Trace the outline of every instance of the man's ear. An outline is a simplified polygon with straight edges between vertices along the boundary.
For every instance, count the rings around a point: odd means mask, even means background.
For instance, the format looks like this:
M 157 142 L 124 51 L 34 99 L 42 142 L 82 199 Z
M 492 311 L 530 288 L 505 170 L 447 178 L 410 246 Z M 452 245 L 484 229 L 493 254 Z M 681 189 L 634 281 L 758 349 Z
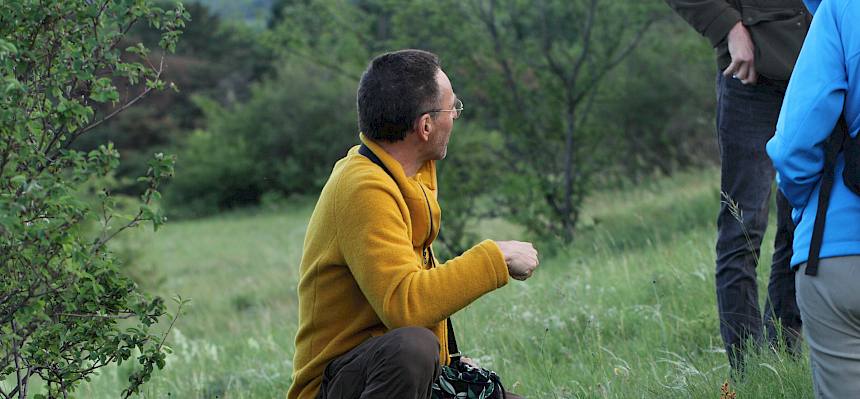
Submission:
M 430 134 L 433 128 L 433 122 L 432 118 L 429 113 L 428 113 L 421 116 L 416 122 L 414 127 L 414 131 L 418 136 L 419 139 L 424 142 L 429 141 Z

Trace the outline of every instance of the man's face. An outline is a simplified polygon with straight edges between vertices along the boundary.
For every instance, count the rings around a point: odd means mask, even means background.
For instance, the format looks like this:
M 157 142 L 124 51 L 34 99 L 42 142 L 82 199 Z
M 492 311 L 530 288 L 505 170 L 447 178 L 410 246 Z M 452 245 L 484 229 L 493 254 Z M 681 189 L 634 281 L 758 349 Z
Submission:
M 433 118 L 433 129 L 429 141 L 432 153 L 432 159 L 439 160 L 444 159 L 447 153 L 447 148 L 453 126 L 454 119 L 457 115 L 457 112 L 435 112 Z M 453 91 L 451 83 L 448 77 L 443 71 L 439 70 L 436 76 L 436 80 L 439 86 L 441 100 L 439 104 L 439 109 L 448 110 L 453 110 L 457 99 Z

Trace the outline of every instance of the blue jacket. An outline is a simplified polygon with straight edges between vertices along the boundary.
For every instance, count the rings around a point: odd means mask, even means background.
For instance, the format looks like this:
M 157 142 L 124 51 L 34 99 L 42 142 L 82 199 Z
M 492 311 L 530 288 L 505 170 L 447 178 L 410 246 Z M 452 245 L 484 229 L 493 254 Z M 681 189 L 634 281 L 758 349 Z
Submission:
M 767 144 L 767 151 L 777 171 L 777 184 L 794 209 L 792 216 L 796 225 L 791 266 L 797 266 L 807 260 L 817 205 L 824 160 L 824 143 L 832 131 L 844 108 L 850 134 L 856 137 L 860 124 L 860 29 L 860 1 L 844 0 L 805 0 L 806 5 L 815 16 L 792 74 L 778 120 L 776 134 Z M 860 198 L 845 187 L 842 177 L 844 159 L 841 154 L 837 160 L 835 180 L 828 209 L 822 248 L 820 258 L 851 255 L 860 255 Z

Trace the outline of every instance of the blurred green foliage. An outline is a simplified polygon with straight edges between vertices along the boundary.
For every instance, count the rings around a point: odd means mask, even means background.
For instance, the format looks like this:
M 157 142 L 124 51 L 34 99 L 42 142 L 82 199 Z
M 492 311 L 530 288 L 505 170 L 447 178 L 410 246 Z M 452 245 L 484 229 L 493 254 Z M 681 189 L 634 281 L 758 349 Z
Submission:
M 181 204 L 179 212 L 192 216 L 211 214 L 219 210 L 244 205 L 258 204 L 264 193 L 299 194 L 316 192 L 322 185 L 331 169 L 333 161 L 345 154 L 347 148 L 358 139 L 355 130 L 354 82 L 324 69 L 316 68 L 299 60 L 281 64 L 273 78 L 254 87 L 252 97 L 248 102 L 227 108 L 201 98 L 197 102 L 205 111 L 209 123 L 208 130 L 196 132 L 183 143 L 177 165 L 177 176 L 166 198 L 174 204 Z
M 165 191 L 173 216 L 202 216 L 237 207 L 260 204 L 261 199 L 317 194 L 333 165 L 357 141 L 355 92 L 360 74 L 370 59 L 381 52 L 410 47 L 436 51 L 467 110 L 455 129 L 448 160 L 440 164 L 444 195 L 446 228 L 442 235 L 445 249 L 455 252 L 470 241 L 467 226 L 487 217 L 505 217 L 523 225 L 535 239 L 573 241 L 582 203 L 596 187 L 636 184 L 653 177 L 715 162 L 712 132 L 714 64 L 709 46 L 660 1 L 550 0 L 395 1 L 391 0 L 277 0 L 272 3 L 266 28 L 221 19 L 201 5 L 193 6 L 187 45 L 178 47 L 180 91 L 170 94 L 126 119 L 120 119 L 95 141 L 114 140 L 131 168 L 142 155 L 169 147 L 179 153 L 177 180 Z M 119 175 L 131 175 L 131 169 L 123 169 Z M 267 5 L 254 3 L 254 11 Z
M 243 24 L 223 19 L 199 3 L 190 2 L 187 9 L 191 19 L 174 53 L 164 54 L 166 67 L 163 73 L 164 78 L 174 83 L 176 89 L 152 93 L 141 102 L 141 106 L 131 108 L 95 129 L 75 143 L 75 148 L 89 150 L 111 141 L 122 155 L 123 161 L 116 172 L 122 179 L 118 190 L 127 194 L 138 190 L 142 187 L 131 178 L 146 171 L 146 163 L 153 153 L 171 150 L 191 132 L 208 124 L 202 109 L 195 102 L 194 98 L 204 96 L 224 106 L 248 101 L 251 83 L 267 75 L 273 67 L 273 57 L 260 42 L 258 33 Z M 146 24 L 135 24 L 123 40 L 124 47 L 139 42 L 156 49 L 154 55 L 161 55 L 157 48 L 160 38 L 158 30 Z M 127 82 L 115 81 L 119 93 L 124 99 L 140 90 L 141 84 L 131 85 Z M 96 108 L 104 113 L 114 109 L 111 103 Z

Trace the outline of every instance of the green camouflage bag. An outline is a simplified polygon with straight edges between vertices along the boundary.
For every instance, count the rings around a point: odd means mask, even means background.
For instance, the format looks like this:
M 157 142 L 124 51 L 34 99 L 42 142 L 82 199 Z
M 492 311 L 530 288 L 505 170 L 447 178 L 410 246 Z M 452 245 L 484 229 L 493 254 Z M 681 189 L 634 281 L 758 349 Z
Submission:
M 472 366 L 457 360 L 449 366 L 442 366 L 439 378 L 433 383 L 431 399 L 501 399 L 505 397 L 504 389 L 497 374 L 493 371 Z
M 465 363 L 460 360 L 461 356 L 458 349 L 450 317 L 446 321 L 448 333 L 448 349 L 451 354 L 450 366 L 442 366 L 438 379 L 433 383 L 431 399 L 504 399 L 506 394 L 499 377 L 495 372 Z

